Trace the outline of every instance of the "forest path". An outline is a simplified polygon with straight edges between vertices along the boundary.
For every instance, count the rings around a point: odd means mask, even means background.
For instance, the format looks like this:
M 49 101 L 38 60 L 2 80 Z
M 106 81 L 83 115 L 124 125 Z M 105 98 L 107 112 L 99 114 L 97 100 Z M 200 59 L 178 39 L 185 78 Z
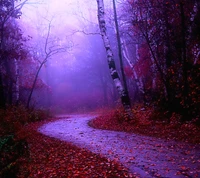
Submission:
M 182 177 L 200 177 L 200 145 L 193 145 L 185 143 L 172 141 L 163 140 L 151 137 L 143 136 L 135 134 L 122 132 L 95 129 L 88 126 L 88 122 L 96 116 L 92 115 L 61 115 L 63 116 L 58 116 L 58 120 L 45 124 L 38 129 L 39 132 L 45 135 L 52 137 L 75 144 L 79 147 L 84 148 L 96 153 L 100 154 L 112 160 L 119 162 L 129 169 L 133 173 L 137 173 L 141 177 L 147 178 L 152 177 L 161 177 L 165 178 Z

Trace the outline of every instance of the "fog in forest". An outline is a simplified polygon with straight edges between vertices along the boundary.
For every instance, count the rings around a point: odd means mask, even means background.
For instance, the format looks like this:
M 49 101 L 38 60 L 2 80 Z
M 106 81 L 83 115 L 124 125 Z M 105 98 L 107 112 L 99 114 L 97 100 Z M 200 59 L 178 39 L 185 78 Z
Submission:
M 0 177 L 124 177 L 200 177 L 200 109 L 200 0 L 50 0 L 0 0 L 0 7 L 0 169 Z
M 102 1 L 76 0 L 41 0 L 7 1 L 3 0 L 1 4 L 1 34 L 0 95 L 0 106 L 5 107 L 11 105 L 16 105 L 20 103 L 26 107 L 49 109 L 54 112 L 82 112 L 92 111 L 103 108 L 115 108 L 122 105 L 130 110 L 137 102 L 145 107 L 161 108 L 171 114 L 174 112 L 191 119 L 199 115 L 199 72 L 200 42 L 199 28 L 200 6 L 198 0 L 191 1 L 180 0 L 160 3 L 153 0 L 146 1 L 108 0 Z M 101 6 L 104 1 L 105 9 Z
M 77 112 L 90 111 L 107 106 L 112 107 L 116 105 L 118 101 L 117 93 L 109 73 L 105 50 L 102 39 L 99 33 L 99 29 L 97 21 L 97 11 L 96 2 L 67 0 L 56 2 L 52 0 L 50 0 L 36 2 L 34 1 L 29 1 L 23 6 L 21 18 L 18 20 L 24 32 L 30 38 L 27 44 L 31 51 L 33 56 L 31 62 L 34 65 L 27 64 L 27 72 L 32 72 L 32 76 L 36 71 L 45 58 L 47 53 L 52 50 L 54 54 L 50 56 L 42 67 L 38 77 L 31 101 L 31 105 L 35 107 L 49 108 L 57 112 Z M 23 93 L 24 100 L 26 100 L 28 93 Z M 112 34 L 114 31 L 113 27 L 109 27 Z M 111 1 L 106 4 L 108 8 Z

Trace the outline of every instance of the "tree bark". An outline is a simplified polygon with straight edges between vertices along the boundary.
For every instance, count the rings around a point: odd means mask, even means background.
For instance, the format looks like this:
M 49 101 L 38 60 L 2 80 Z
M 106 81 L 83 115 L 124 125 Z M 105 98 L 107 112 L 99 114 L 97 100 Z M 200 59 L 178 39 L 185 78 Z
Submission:
M 127 83 L 124 71 L 124 66 L 123 62 L 122 49 L 121 40 L 119 32 L 119 26 L 117 18 L 117 14 L 115 0 L 113 0 L 113 4 L 114 16 L 115 26 L 117 39 L 118 51 L 120 63 L 120 67 L 121 71 L 122 79 L 124 87 L 124 89 L 128 96 L 129 97 L 128 89 L 127 84 Z
M 28 98 L 26 108 L 29 109 L 31 99 L 33 92 L 35 88 L 36 83 L 38 78 L 39 73 L 44 64 L 45 64 L 46 60 L 46 58 L 40 65 L 35 76 L 32 87 L 31 86 L 31 91 Z
M 134 68 L 134 64 L 132 63 L 128 54 L 128 50 L 126 46 L 125 41 L 123 41 L 123 48 L 122 52 L 123 50 L 123 55 L 129 65 L 132 70 L 136 83 L 137 86 L 139 90 L 142 95 L 145 95 L 144 87 L 142 82 L 141 77 L 139 78 L 137 73 L 135 69 Z
M 104 5 L 103 0 L 97 0 L 98 14 L 98 19 L 100 31 L 104 44 L 104 48 L 105 46 L 107 56 L 108 64 L 111 76 L 118 91 L 125 111 L 131 120 L 132 116 L 130 101 L 129 97 L 122 84 L 117 71 L 116 69 L 115 62 L 113 57 L 113 53 L 111 49 L 110 42 L 108 38 L 107 33 L 106 24 L 104 14 Z
M 183 87 L 184 85 L 183 91 L 184 107 L 186 107 L 188 96 L 188 82 L 187 78 L 188 78 L 187 64 L 187 60 L 186 45 L 186 30 L 185 21 L 184 6 L 182 2 L 180 4 L 181 23 L 181 27 L 182 43 L 182 58 L 183 68 L 182 66 L 183 74 Z
M 18 105 L 19 103 L 19 67 L 18 62 L 15 58 L 14 60 L 15 70 L 15 79 L 16 77 L 15 82 L 15 104 Z

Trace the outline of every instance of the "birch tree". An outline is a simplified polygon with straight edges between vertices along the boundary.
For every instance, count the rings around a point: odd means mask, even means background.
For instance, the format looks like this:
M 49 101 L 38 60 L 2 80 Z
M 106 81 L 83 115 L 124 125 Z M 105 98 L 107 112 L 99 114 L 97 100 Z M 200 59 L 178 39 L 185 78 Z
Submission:
M 145 93 L 143 84 L 142 79 L 142 77 L 139 77 L 134 67 L 134 65 L 132 61 L 130 59 L 128 50 L 126 44 L 125 40 L 122 40 L 122 45 L 123 43 L 122 47 L 122 51 L 124 59 L 126 60 L 132 71 L 135 79 L 136 80 L 136 84 L 140 92 L 143 96 L 144 98 Z M 136 52 L 137 54 L 137 51 Z
M 116 69 L 113 53 L 111 48 L 109 39 L 107 34 L 106 23 L 104 13 L 104 4 L 103 0 L 97 0 L 98 15 L 98 19 L 100 31 L 104 44 L 104 46 L 106 50 L 108 64 L 111 76 L 117 89 L 121 99 L 122 104 L 126 113 L 129 117 L 129 119 L 132 119 L 133 117 L 131 111 L 130 99 L 128 95 L 123 86 L 118 73 Z
M 145 75 L 145 79 L 152 82 L 152 88 L 147 82 L 149 90 L 151 93 L 150 98 L 155 104 L 163 107 L 172 113 L 173 112 L 177 112 L 183 115 L 183 120 L 191 118 L 191 115 L 199 114 L 199 101 L 199 97 L 197 93 L 199 93 L 199 82 L 196 82 L 197 77 L 199 77 L 199 40 L 199 11 L 200 7 L 199 2 L 195 0 L 191 1 L 182 0 L 174 1 L 165 1 L 161 0 L 157 1 L 151 0 L 145 1 L 126 1 L 129 6 L 123 5 L 126 9 L 124 17 L 127 23 L 127 33 L 131 35 L 130 38 L 136 38 L 141 39 L 139 44 L 140 54 L 140 62 L 145 62 L 141 56 L 145 53 L 149 54 L 147 59 L 151 62 L 148 68 L 150 75 Z M 146 90 L 146 81 L 144 84 Z M 143 51 L 144 47 L 147 51 Z M 153 87 L 154 82 L 156 85 Z

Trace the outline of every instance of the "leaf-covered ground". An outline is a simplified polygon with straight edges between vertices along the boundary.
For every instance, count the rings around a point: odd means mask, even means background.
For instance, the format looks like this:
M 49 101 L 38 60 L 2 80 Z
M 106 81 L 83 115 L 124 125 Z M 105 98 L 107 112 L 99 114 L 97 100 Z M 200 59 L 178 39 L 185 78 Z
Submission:
M 89 177 L 134 177 L 128 173 L 126 169 L 118 164 L 106 158 L 100 156 L 84 149 L 81 149 L 68 143 L 52 138 L 43 135 L 37 132 L 37 128 L 43 123 L 36 124 L 32 124 L 25 128 L 24 133 L 28 133 L 27 139 L 29 147 L 29 157 L 21 160 L 18 177 L 24 178 L 26 177 L 30 178 L 37 177 L 46 178 L 53 177 L 57 178 L 78 177 L 82 178 Z
M 61 140 L 72 143 L 80 148 L 84 148 L 93 152 L 94 153 L 102 155 L 110 159 L 120 163 L 129 169 L 130 172 L 139 177 L 179 177 L 181 178 L 186 176 L 196 178 L 200 176 L 199 157 L 200 159 L 200 145 L 186 143 L 182 142 L 174 141 L 168 141 L 164 139 L 159 139 L 154 137 L 144 136 L 132 133 L 114 131 L 97 129 L 92 128 L 88 126 L 88 122 L 89 122 L 98 116 L 92 115 L 79 115 L 72 115 L 68 118 L 66 118 L 70 115 L 65 115 L 59 116 L 58 120 L 51 122 L 49 122 L 39 127 L 38 131 L 43 134 Z
M 18 139 L 20 140 L 26 139 L 28 143 L 28 152 L 30 153 L 12 163 L 17 168 L 16 172 L 18 172 L 17 177 L 21 178 L 46 177 L 84 177 L 137 177 L 127 172 L 127 169 L 120 165 L 116 162 L 104 157 L 73 145 L 38 133 L 37 129 L 44 124 L 58 119 L 53 119 L 32 124 L 30 124 L 22 129 Z M 107 115 L 99 116 L 88 124 L 99 129 L 122 131 L 136 133 L 142 135 L 164 138 L 168 140 L 179 140 L 191 143 L 200 143 L 200 128 L 194 122 L 180 123 L 177 115 L 173 115 L 168 122 L 163 122 L 163 119 L 152 119 L 152 113 L 151 109 L 144 109 L 138 108 L 133 111 L 135 118 L 131 123 L 123 122 L 125 116 L 121 110 L 118 110 L 114 112 L 103 112 Z M 176 174 L 184 175 L 184 173 L 188 171 L 187 166 L 180 164 L 180 171 L 177 171 Z M 195 172 L 194 176 L 198 177 L 199 174 Z M 80 133 L 81 138 L 84 134 Z M 154 112 L 154 116 L 158 117 Z
M 95 128 L 100 129 L 120 131 L 122 131 L 139 134 L 142 135 L 151 136 L 159 138 L 163 138 L 169 140 L 176 140 L 196 144 L 200 143 L 200 126 L 193 121 L 194 122 L 189 122 L 181 123 L 179 120 L 179 115 L 175 114 L 171 114 L 173 115 L 167 120 L 166 118 L 162 118 L 163 116 L 158 112 L 152 112 L 152 108 L 135 108 L 137 109 L 133 109 L 134 118 L 135 119 L 129 122 L 124 122 L 125 118 L 125 116 L 122 110 L 120 109 L 113 111 L 108 111 L 103 113 L 108 113 L 100 116 L 90 122 L 89 125 Z

